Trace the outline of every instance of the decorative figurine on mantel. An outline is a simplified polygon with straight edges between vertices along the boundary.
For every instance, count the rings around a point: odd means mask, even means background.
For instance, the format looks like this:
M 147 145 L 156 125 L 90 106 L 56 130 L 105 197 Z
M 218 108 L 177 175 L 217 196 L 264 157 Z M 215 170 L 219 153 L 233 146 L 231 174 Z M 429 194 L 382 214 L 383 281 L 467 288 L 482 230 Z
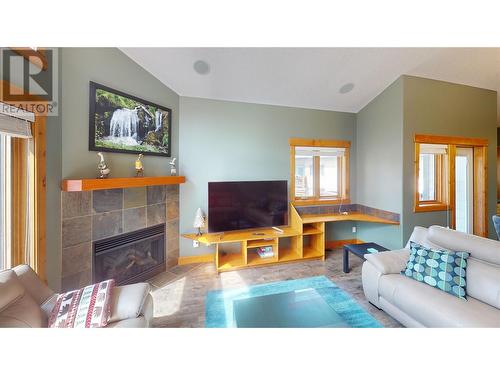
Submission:
M 176 158 L 174 158 L 169 162 L 171 163 L 169 163 L 171 167 L 170 172 L 171 176 L 176 176 L 177 174 L 177 172 L 175 164 Z
M 98 152 L 98 154 L 96 154 L 100 157 L 100 161 L 97 166 L 100 174 L 101 175 L 97 178 L 103 179 L 108 177 L 110 173 L 110 170 L 107 166 L 104 160 L 104 156 L 103 156 L 102 152 Z
M 143 154 L 139 154 L 139 155 L 135 162 L 136 177 L 143 177 L 143 164 L 141 160 L 143 156 Z

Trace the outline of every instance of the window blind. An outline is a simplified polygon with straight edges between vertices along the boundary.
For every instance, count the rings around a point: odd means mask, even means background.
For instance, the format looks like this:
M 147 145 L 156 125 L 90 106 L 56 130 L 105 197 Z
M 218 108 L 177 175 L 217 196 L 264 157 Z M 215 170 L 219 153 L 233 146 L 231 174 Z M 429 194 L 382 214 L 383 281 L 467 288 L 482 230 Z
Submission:
M 0 102 L 0 133 L 6 135 L 13 137 L 24 138 L 31 138 L 31 126 L 30 122 L 34 122 L 34 114 L 12 106 L 8 105 L 4 103 Z
M 321 147 L 296 147 L 295 152 L 295 156 L 343 156 L 345 153 L 345 148 Z
M 448 145 L 438 144 L 420 144 L 420 153 L 423 154 L 447 154 Z

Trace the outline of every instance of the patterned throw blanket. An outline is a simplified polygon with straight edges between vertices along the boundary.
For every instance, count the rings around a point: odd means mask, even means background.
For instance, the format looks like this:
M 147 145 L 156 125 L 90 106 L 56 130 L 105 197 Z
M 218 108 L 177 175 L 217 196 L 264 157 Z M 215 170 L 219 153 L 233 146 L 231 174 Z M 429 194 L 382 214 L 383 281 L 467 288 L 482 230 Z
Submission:
M 102 282 L 85 287 L 81 289 L 68 292 L 59 295 L 50 317 L 49 322 L 49 327 L 54 328 L 96 328 L 106 326 L 111 316 L 111 294 L 115 284 L 115 280 L 107 280 Z

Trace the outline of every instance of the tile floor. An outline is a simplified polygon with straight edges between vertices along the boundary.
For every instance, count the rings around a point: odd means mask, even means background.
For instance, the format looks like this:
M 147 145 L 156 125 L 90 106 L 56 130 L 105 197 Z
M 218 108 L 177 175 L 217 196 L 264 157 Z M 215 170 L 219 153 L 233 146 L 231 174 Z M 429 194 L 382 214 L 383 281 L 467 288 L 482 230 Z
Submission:
M 156 276 L 149 281 L 153 289 L 153 297 L 155 305 L 155 314 L 153 325 L 157 327 L 204 327 L 205 313 L 205 297 L 207 292 L 214 289 L 231 288 L 240 288 L 245 286 L 276 281 L 324 275 L 352 296 L 370 313 L 386 327 L 400 327 L 401 325 L 384 312 L 371 305 L 364 297 L 361 280 L 361 270 L 362 260 L 352 255 L 350 257 L 351 272 L 347 274 L 342 273 L 342 250 L 327 251 L 326 261 L 309 261 L 248 269 L 217 274 L 212 263 L 194 264 L 173 267 L 167 271 Z

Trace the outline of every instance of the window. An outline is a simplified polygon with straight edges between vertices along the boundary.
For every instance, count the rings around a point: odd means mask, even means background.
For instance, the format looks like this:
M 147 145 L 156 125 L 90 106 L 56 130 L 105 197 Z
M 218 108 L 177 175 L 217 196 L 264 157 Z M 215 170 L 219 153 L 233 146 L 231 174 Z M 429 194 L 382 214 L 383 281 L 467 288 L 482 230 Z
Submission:
M 349 152 L 350 142 L 342 141 L 306 140 L 304 139 L 290 139 L 291 153 L 291 190 L 292 200 L 295 204 L 330 203 L 349 199 L 348 192 L 348 180 Z
M 31 122 L 13 115 L 3 109 L 0 113 L 0 219 L 0 269 L 10 268 L 23 263 L 30 264 L 36 271 L 37 267 L 34 263 L 35 243 L 35 230 L 34 226 L 35 218 L 35 191 L 34 187 L 35 165 L 33 136 L 31 134 Z
M 2 267 L 12 267 L 25 262 L 31 266 L 42 280 L 46 281 L 45 268 L 46 187 L 46 113 L 40 113 L 36 114 L 24 111 L 19 108 L 32 108 L 34 101 L 13 103 L 3 100 L 2 94 L 9 86 L 12 93 L 25 91 L 7 81 L 0 80 L 0 125 L 0 132 L 3 136 L 3 144 L 0 151 L 0 225 L 1 229 L 0 252 Z M 41 104 L 43 108 L 47 108 L 47 103 L 40 98 L 36 103 Z M 30 96 L 30 101 L 35 98 Z
M 448 172 L 447 174 L 449 160 L 448 153 L 448 146 L 436 144 L 417 144 L 416 147 L 418 153 L 417 162 L 417 182 L 416 211 L 422 211 L 443 210 L 447 209 L 449 200 L 448 193 Z

